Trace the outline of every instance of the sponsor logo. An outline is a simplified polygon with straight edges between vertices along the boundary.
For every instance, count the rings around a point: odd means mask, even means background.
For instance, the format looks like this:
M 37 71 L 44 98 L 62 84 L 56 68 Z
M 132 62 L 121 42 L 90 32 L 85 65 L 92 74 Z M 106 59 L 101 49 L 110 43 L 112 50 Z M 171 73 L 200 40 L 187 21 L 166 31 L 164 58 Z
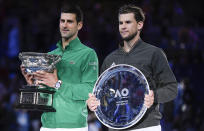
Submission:
M 68 62 L 71 64 L 75 64 L 75 62 L 73 61 Z
M 111 65 L 111 67 L 116 65 L 114 61 Z
M 97 65 L 97 62 L 89 62 L 89 65 Z
M 96 70 L 97 68 L 97 62 L 89 62 L 88 66 L 89 64 L 89 66 L 93 66 L 93 70 Z

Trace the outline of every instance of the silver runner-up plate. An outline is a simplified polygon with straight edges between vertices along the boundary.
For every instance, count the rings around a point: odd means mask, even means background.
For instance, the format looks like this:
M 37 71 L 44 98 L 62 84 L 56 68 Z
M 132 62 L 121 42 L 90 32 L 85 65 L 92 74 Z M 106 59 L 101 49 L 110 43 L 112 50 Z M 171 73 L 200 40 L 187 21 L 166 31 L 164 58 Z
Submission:
M 97 81 L 93 90 L 93 93 L 100 102 L 100 104 L 95 112 L 96 117 L 98 118 L 100 122 L 104 124 L 106 126 L 113 129 L 125 129 L 130 127 L 137 123 L 143 116 L 145 113 L 147 109 L 144 105 L 144 96 L 149 93 L 149 85 L 145 77 L 141 71 L 134 67 L 126 64 L 120 64 L 111 67 L 104 71 L 100 76 Z

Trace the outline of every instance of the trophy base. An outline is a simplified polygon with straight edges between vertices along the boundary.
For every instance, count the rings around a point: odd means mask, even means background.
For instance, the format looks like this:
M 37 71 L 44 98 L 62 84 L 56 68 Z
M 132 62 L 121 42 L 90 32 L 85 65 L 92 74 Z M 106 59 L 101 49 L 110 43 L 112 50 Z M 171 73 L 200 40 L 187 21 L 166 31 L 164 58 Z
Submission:
M 47 112 L 56 112 L 56 110 L 52 107 L 53 103 L 53 94 L 56 92 L 53 90 L 51 90 L 47 88 L 39 88 L 39 86 L 33 86 L 35 85 L 29 86 L 27 85 L 23 87 L 25 88 L 21 88 L 20 91 L 18 102 L 18 103 L 15 107 L 17 108 L 15 109 L 20 109 L 33 110 Z
M 24 104 L 19 104 L 14 108 L 19 109 L 23 109 L 36 111 L 49 112 L 56 112 L 56 108 L 55 110 L 54 108 L 50 106 L 51 107 L 41 105 L 37 105 L 27 104 L 28 105 Z

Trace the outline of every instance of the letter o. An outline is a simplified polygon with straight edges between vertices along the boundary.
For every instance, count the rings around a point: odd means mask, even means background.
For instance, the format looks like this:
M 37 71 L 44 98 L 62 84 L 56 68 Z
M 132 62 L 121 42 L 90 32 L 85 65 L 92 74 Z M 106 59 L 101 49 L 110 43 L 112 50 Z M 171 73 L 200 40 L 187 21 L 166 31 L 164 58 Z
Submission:
M 122 88 L 121 95 L 125 97 L 128 96 L 129 92 L 130 91 L 126 88 L 124 88 L 123 90 Z

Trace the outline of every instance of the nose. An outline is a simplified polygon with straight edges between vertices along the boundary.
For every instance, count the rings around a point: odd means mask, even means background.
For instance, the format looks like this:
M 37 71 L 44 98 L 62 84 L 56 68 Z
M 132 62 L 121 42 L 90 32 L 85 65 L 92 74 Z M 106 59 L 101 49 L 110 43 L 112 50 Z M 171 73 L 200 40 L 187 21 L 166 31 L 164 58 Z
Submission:
M 120 24 L 121 29 L 126 29 L 126 25 L 127 24 L 124 23 Z
M 67 28 L 68 26 L 68 22 L 62 22 L 61 25 L 62 28 Z
M 64 22 L 63 24 L 62 22 L 62 27 L 66 27 L 67 23 L 68 22 Z

